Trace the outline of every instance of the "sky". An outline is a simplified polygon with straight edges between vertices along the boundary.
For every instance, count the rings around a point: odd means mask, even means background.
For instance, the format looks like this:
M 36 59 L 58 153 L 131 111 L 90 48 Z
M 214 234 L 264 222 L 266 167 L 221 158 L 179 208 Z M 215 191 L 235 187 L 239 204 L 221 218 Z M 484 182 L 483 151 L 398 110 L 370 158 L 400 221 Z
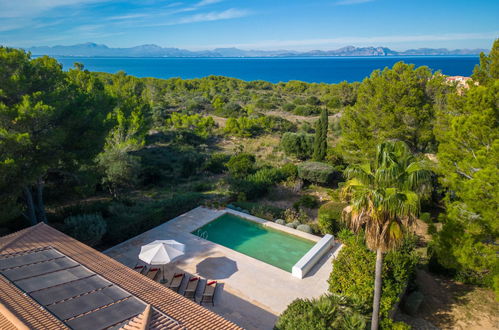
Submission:
M 111 47 L 130 47 L 145 44 L 154 44 L 164 47 L 175 47 L 194 50 L 234 47 L 245 49 L 287 49 L 291 50 L 334 49 L 349 45 L 358 46 L 385 46 L 397 50 L 426 47 L 433 48 L 490 48 L 494 39 L 499 37 L 499 0 L 261 0 L 38 0 L 0 0 L 0 45 L 20 47 L 66 45 L 93 42 Z

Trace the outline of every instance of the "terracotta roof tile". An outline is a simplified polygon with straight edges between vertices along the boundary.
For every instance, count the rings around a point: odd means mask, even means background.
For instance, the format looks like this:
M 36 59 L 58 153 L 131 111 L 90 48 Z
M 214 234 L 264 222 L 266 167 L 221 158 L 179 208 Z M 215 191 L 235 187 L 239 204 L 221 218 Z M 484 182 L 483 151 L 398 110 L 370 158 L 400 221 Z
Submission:
M 151 329 L 167 328 L 172 329 L 240 329 L 238 326 L 218 315 L 156 282 L 140 274 L 111 258 L 41 222 L 40 224 L 0 238 L 0 254 L 7 254 L 51 246 L 77 262 L 129 292 L 139 299 L 152 306 L 153 310 L 149 324 Z M 0 301 L 15 315 L 30 328 L 45 329 L 63 329 L 67 327 L 32 299 L 19 290 L 6 279 L 0 275 Z M 178 321 L 179 325 L 172 322 L 171 318 Z M 0 325 L 4 322 L 0 319 Z

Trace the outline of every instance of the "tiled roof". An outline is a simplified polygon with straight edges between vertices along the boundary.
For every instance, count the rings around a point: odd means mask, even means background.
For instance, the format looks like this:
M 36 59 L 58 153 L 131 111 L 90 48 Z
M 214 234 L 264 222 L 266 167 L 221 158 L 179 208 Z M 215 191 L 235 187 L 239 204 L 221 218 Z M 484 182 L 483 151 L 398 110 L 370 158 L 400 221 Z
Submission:
M 229 321 L 158 283 L 136 272 L 113 259 L 45 224 L 41 223 L 34 226 L 4 237 L 0 237 L 0 254 L 8 254 L 43 248 L 52 247 L 99 275 L 129 292 L 139 299 L 153 307 L 150 312 L 149 329 L 239 329 L 239 327 Z M 0 306 L 4 305 L 8 313 L 1 313 L 2 309 L 0 308 L 0 328 L 8 328 L 11 323 L 14 328 L 13 321 L 9 320 L 8 312 L 11 312 L 10 319 L 17 318 L 29 328 L 40 329 L 65 329 L 66 325 L 11 283 L 7 278 L 0 276 Z M 135 322 L 141 319 L 139 314 Z M 172 318 L 178 322 L 174 322 Z

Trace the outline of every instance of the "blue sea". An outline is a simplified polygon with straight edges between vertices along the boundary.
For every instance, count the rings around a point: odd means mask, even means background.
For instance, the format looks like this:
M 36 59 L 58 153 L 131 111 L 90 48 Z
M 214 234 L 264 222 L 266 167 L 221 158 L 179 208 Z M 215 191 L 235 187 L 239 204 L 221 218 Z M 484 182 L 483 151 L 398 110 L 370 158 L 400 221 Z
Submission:
M 402 61 L 420 66 L 427 66 L 435 71 L 439 70 L 444 74 L 470 76 L 475 65 L 479 63 L 479 56 L 391 56 L 389 57 L 326 57 L 270 58 L 124 58 L 56 57 L 67 71 L 75 62 L 83 63 L 86 69 L 93 71 L 113 73 L 122 70 L 128 74 L 139 77 L 171 78 L 176 77 L 187 79 L 200 78 L 212 75 L 218 75 L 236 78 L 248 81 L 257 80 L 263 80 L 275 83 L 293 80 L 321 83 L 331 83 L 360 81 L 371 74 L 373 70 L 393 66 L 397 61 Z

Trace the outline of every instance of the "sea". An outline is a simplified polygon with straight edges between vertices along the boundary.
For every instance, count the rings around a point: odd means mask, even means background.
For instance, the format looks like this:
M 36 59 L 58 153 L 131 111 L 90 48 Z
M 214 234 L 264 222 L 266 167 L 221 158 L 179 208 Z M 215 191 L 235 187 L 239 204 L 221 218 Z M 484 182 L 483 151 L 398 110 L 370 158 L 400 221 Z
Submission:
M 246 58 L 134 58 L 88 57 L 59 57 L 55 57 L 62 65 L 65 70 L 69 69 L 76 62 L 82 63 L 86 69 L 92 71 L 114 73 L 122 70 L 128 74 L 139 77 L 151 77 L 165 79 L 175 77 L 186 79 L 200 78 L 212 75 L 231 77 L 247 81 L 262 80 L 274 83 L 296 80 L 312 83 L 337 83 L 343 81 L 353 82 L 362 80 L 370 75 L 373 70 L 391 67 L 397 62 L 401 61 L 419 66 L 427 66 L 434 71 L 440 71 L 446 75 L 455 75 L 470 76 L 475 65 L 479 63 L 479 56 L 400 56 L 378 57 L 310 57 Z

